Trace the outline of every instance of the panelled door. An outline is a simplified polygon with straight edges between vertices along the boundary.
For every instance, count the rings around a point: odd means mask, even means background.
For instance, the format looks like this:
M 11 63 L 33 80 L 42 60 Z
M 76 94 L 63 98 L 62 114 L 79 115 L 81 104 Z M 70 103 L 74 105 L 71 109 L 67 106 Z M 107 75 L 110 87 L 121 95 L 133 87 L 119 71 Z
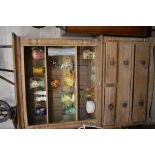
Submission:
M 148 75 L 149 57 L 149 43 L 147 42 L 137 42 L 135 45 L 135 61 L 134 78 L 134 85 L 133 94 L 134 92 L 133 99 L 133 106 L 132 121 L 136 122 L 145 121 L 146 115 L 147 96 L 148 86 Z
M 130 113 L 131 103 L 131 88 L 132 70 L 132 65 L 133 45 L 131 42 L 119 42 L 118 51 L 118 74 L 117 91 L 116 108 L 116 123 L 125 123 L 129 122 Z
M 104 103 L 103 110 L 103 126 L 118 126 L 127 125 L 136 122 L 144 122 L 146 117 L 147 100 L 148 88 L 148 78 L 149 72 L 148 74 L 149 60 L 149 43 L 142 40 L 143 41 L 126 40 L 122 39 L 114 40 L 105 40 L 104 45 L 105 44 L 103 61 L 105 62 L 105 69 L 103 69 L 104 86 L 103 91 L 103 105 Z

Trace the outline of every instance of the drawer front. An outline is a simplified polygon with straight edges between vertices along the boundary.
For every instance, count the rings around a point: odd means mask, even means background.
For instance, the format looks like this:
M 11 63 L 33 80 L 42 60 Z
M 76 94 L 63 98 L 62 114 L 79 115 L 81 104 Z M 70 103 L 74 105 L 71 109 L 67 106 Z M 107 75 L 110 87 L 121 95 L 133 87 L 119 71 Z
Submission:
M 108 84 L 115 84 L 116 82 L 116 77 L 117 61 L 117 42 L 115 41 L 107 41 L 106 44 L 106 64 L 105 83 Z
M 131 96 L 131 88 L 132 70 L 132 65 L 133 61 L 132 60 L 133 48 L 133 44 L 129 42 L 120 42 L 118 48 L 118 76 L 117 91 L 116 108 L 116 123 L 126 123 L 129 121 L 131 104 L 130 102 Z
M 146 113 L 147 98 L 148 86 L 148 75 L 149 57 L 149 43 L 145 42 L 139 42 L 135 44 L 135 62 L 134 79 L 134 87 L 133 104 L 133 108 L 132 121 L 136 122 L 145 121 Z
M 104 119 L 104 125 L 114 125 L 115 119 L 115 99 L 116 91 L 116 87 L 105 87 L 105 104 Z

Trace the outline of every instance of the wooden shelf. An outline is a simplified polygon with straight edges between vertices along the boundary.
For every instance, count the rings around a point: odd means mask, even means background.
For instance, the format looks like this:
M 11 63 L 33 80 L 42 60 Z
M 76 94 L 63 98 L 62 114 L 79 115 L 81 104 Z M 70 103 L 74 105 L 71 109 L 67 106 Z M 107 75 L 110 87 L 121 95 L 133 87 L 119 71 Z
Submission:
M 101 35 L 118 36 L 122 36 L 139 37 L 145 37 L 150 36 L 151 28 L 150 26 L 68 26 L 64 27 L 64 28 L 66 32 L 74 33 L 78 33 L 94 35 L 99 35 L 103 34 Z

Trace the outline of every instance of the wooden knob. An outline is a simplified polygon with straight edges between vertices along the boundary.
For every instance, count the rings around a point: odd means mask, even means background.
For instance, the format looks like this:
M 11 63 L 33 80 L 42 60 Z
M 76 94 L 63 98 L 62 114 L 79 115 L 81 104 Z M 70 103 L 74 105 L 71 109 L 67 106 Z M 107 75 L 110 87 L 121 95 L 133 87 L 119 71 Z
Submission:
M 145 60 L 141 60 L 141 65 L 145 65 L 146 63 L 146 61 Z
M 144 102 L 142 101 L 140 101 L 139 104 L 139 106 L 144 106 Z
M 124 65 L 128 65 L 129 63 L 129 61 L 128 60 L 124 60 L 123 63 Z
M 125 101 L 123 104 L 122 102 L 122 107 L 126 108 L 127 107 L 127 103 Z
M 111 60 L 110 63 L 110 65 L 114 66 L 116 64 L 115 60 Z
M 109 110 L 112 110 L 113 108 L 113 104 L 112 103 L 108 105 Z

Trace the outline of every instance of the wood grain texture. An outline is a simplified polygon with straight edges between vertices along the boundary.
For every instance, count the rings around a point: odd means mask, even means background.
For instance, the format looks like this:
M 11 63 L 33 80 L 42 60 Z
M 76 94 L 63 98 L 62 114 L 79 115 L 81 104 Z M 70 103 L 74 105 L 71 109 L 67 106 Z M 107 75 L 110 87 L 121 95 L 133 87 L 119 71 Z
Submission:
M 115 107 L 116 99 L 115 101 L 116 93 L 116 87 L 105 87 L 105 103 L 104 118 L 104 125 L 114 125 L 115 123 Z
M 132 76 L 131 78 L 132 68 L 132 52 L 133 54 L 132 47 L 132 43 L 130 42 L 119 42 L 118 53 L 118 77 L 117 90 L 117 94 L 116 111 L 116 123 L 125 123 L 129 121 L 129 116 L 130 116 L 132 100 L 131 95 L 131 84 Z M 123 105 L 125 103 L 127 104 L 125 108 Z
M 14 68 L 15 84 L 15 92 L 17 107 L 17 111 L 18 123 L 17 127 L 20 128 L 24 128 L 24 122 L 23 109 L 24 111 L 22 104 L 23 103 L 22 100 L 23 96 L 22 98 L 23 93 L 22 86 L 22 81 L 20 71 L 21 73 L 21 61 L 20 44 L 19 37 L 17 37 L 13 32 L 12 36 L 13 52 L 13 62 Z
M 149 76 L 148 91 L 148 98 L 147 113 L 147 122 L 149 123 L 154 122 L 155 118 L 153 114 L 154 114 L 154 110 L 153 109 L 155 108 L 153 108 L 155 104 L 154 100 L 153 99 L 154 91 L 155 87 L 154 76 L 155 76 L 154 69 L 155 71 L 154 62 L 155 64 L 153 54 L 153 49 L 155 46 L 155 38 L 153 37 L 149 39 L 150 45 L 150 55 L 149 60 L 150 58 L 149 72 Z
M 36 45 L 35 46 L 39 45 L 44 46 L 96 46 L 97 44 L 97 39 L 91 39 L 93 40 L 89 39 L 50 39 L 46 38 L 40 39 L 42 38 L 38 39 L 22 38 L 20 38 L 20 41 L 21 45 L 26 46 L 32 46 Z
M 49 124 L 39 125 L 29 126 L 26 128 L 33 129 L 64 129 L 68 128 L 69 130 L 69 128 L 74 129 L 76 129 L 80 127 L 85 124 L 86 125 L 100 126 L 101 123 L 97 120 L 95 119 L 93 119 L 91 120 L 78 121 L 74 122 L 60 123 L 55 123 Z
M 48 107 L 49 109 L 48 102 L 49 104 L 49 99 L 48 94 L 49 96 L 48 91 L 49 91 L 48 88 L 48 73 L 47 75 L 48 71 L 48 66 L 47 68 L 48 64 L 48 60 L 47 49 L 48 48 L 44 47 L 45 57 L 44 68 L 45 66 L 45 78 L 46 84 L 45 82 L 46 93 L 46 97 L 47 99 L 45 103 L 46 111 L 47 115 L 46 116 L 46 122 L 49 123 L 49 112 Z
M 104 34 L 102 35 L 124 36 L 140 36 L 142 37 L 150 35 L 150 31 L 149 31 L 151 27 L 143 26 L 66 26 L 65 28 L 66 32 L 79 33 L 90 34 L 97 35 Z
M 25 70 L 25 66 L 24 51 L 24 47 L 20 47 L 21 51 L 21 65 L 20 63 L 21 67 L 21 71 L 20 75 L 21 73 L 22 85 L 22 94 L 23 92 L 22 96 L 23 94 L 21 105 L 22 111 L 23 109 L 23 113 L 24 121 L 23 119 L 24 128 L 28 126 L 28 111 L 26 101 L 26 79 L 25 81 L 26 75 L 25 77 L 26 73 Z
M 147 42 L 137 42 L 135 45 L 135 63 L 134 80 L 134 89 L 133 102 L 133 106 L 132 121 L 136 122 L 139 121 L 145 121 L 146 117 L 147 98 L 148 88 L 148 75 L 149 57 L 149 43 Z
M 117 79 L 116 80 L 117 68 L 117 42 L 113 41 L 109 41 L 107 42 L 106 43 L 106 73 L 105 77 L 106 75 L 105 81 L 106 79 L 105 83 L 108 84 L 115 84 Z
M 103 86 L 102 88 L 103 82 L 103 78 L 102 61 L 103 60 L 102 57 L 103 50 L 102 48 L 103 38 L 104 37 L 100 36 L 98 38 L 98 43 L 96 47 L 94 48 L 95 52 L 95 58 L 94 63 L 96 67 L 96 78 L 94 84 L 95 100 L 96 107 L 95 112 L 95 116 L 94 116 L 96 120 L 100 122 L 100 126 L 101 125 L 102 113 L 102 96 Z

